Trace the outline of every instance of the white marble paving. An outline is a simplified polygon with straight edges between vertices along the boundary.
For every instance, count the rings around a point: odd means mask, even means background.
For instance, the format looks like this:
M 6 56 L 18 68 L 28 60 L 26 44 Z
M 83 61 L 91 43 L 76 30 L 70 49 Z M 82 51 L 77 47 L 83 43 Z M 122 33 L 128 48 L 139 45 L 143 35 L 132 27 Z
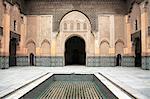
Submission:
M 76 66 L 57 67 L 31 67 L 27 66 L 29 67 L 11 67 L 10 69 L 0 70 L 0 97 L 12 91 L 37 78 L 49 72 L 54 73 L 73 73 L 88 74 L 92 74 L 100 72 L 101 73 L 117 84 L 121 87 L 122 87 L 131 93 L 137 96 L 143 95 L 148 98 L 150 98 L 150 93 L 149 95 L 150 89 L 150 71 L 146 70 L 142 70 L 141 68 L 129 67 L 94 67 Z

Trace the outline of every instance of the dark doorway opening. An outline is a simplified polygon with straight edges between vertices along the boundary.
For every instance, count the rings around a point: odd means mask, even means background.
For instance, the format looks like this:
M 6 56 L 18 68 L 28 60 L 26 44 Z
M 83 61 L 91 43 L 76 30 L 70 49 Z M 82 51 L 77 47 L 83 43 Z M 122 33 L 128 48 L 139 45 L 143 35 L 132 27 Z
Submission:
M 16 54 L 17 42 L 16 38 L 12 38 L 10 39 L 9 48 L 9 66 L 16 66 Z
M 136 37 L 134 41 L 135 45 L 135 66 L 137 67 L 141 67 L 142 63 L 142 59 L 140 58 L 142 58 L 141 53 L 141 40 L 139 36 L 137 39 Z
M 30 55 L 30 65 L 33 66 L 34 66 L 34 54 L 32 52 Z
M 121 66 L 122 57 L 121 54 L 118 54 L 116 60 L 116 66 Z
M 85 65 L 86 63 L 86 57 L 85 46 L 85 42 L 82 38 L 75 36 L 70 38 L 66 41 L 65 46 L 65 65 Z

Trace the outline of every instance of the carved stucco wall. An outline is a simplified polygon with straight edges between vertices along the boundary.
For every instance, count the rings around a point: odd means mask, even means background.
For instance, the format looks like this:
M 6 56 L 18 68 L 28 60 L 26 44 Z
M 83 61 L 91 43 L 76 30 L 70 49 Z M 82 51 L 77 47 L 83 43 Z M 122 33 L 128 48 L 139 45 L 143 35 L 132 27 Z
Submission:
M 28 43 L 28 41 L 33 40 L 36 44 L 37 31 L 38 33 L 37 29 L 38 31 L 38 23 L 37 25 L 38 20 L 37 16 L 27 16 L 27 30 L 26 39 L 26 43 Z
M 1 8 L 0 13 L 0 26 L 2 26 L 2 21 L 4 12 L 4 8 L 2 0 L 0 0 L 0 10 Z
M 26 40 L 28 44 L 28 41 L 33 40 L 35 42 L 36 46 L 36 48 L 40 48 L 39 49 L 41 48 L 40 52 L 36 54 L 44 55 L 42 54 L 50 55 L 50 48 L 51 39 L 52 31 L 52 16 L 50 15 L 30 15 L 28 16 L 27 17 L 27 35 Z M 44 46 L 46 48 L 49 48 L 49 49 L 45 50 L 47 51 L 45 52 L 43 52 L 43 50 L 45 51 Z
M 114 25 L 115 29 L 115 43 L 114 41 L 115 45 L 115 52 L 116 56 L 118 54 L 124 55 L 124 49 L 126 45 L 126 41 L 125 30 L 125 20 L 124 16 L 120 15 L 116 15 L 115 18 L 115 27 Z
M 111 25 L 110 22 L 111 24 L 110 20 L 110 16 L 104 15 L 106 16 L 98 16 L 100 17 L 99 20 L 99 29 L 100 35 L 99 33 L 100 39 L 100 40 L 104 40 L 105 38 L 109 43 L 110 39 L 110 29 Z
M 51 52 L 50 43 L 48 40 L 44 40 L 41 45 L 41 56 L 50 56 L 50 50 Z
M 134 3 L 140 3 L 144 1 L 145 0 L 126 0 L 126 4 L 128 4 L 126 6 L 128 10 L 129 13 L 132 9 Z
M 95 38 L 96 42 L 100 43 L 99 44 L 100 51 L 99 49 L 99 51 L 100 55 L 104 55 L 103 56 L 107 54 L 109 54 L 106 56 L 110 55 L 109 53 L 113 53 L 114 56 L 116 54 L 114 53 L 119 53 L 118 50 L 121 50 L 122 50 L 122 54 L 123 54 L 123 48 L 124 50 L 126 40 L 125 35 L 125 19 L 124 15 L 114 14 L 116 15 L 106 14 L 100 14 L 98 18 L 98 31 L 96 35 L 96 40 Z M 123 43 L 122 47 L 120 47 L 120 49 L 117 46 L 117 49 L 115 49 L 116 47 L 115 43 L 119 41 L 120 43 L 121 41 L 121 45 Z M 108 53 L 106 53 L 102 51 L 104 49 L 103 44 L 104 43 L 105 45 L 108 44 L 106 47 L 108 48 Z M 113 51 L 112 48 L 116 50 L 117 51 Z M 106 54 L 103 54 L 104 53 Z
M 116 56 L 118 54 L 124 55 L 124 43 L 125 42 L 121 41 L 118 40 L 115 44 L 115 52 Z
M 124 42 L 125 42 L 125 19 L 123 15 L 116 15 L 114 21 L 115 19 L 114 23 L 115 21 L 114 25 L 116 26 L 114 26 L 115 30 L 115 42 L 120 39 Z
M 26 2 L 25 4 L 26 0 L 3 0 L 3 1 L 7 1 L 8 2 L 12 5 L 17 4 L 19 8 L 21 13 L 24 13 L 25 11 L 26 6 L 25 8 L 26 4 Z M 1 0 L 1 1 L 2 1 L 2 0 Z
M 147 7 L 148 13 L 148 25 L 150 28 L 150 0 Z M 150 35 L 148 35 L 148 49 L 150 49 Z M 149 32 L 150 32 L 150 31 L 149 30 Z
M 150 3 L 149 1 L 148 8 L 148 23 L 150 27 Z
M 36 38 L 37 42 L 37 47 L 40 47 L 42 43 L 45 39 L 49 42 L 51 42 L 52 27 L 52 16 L 50 15 L 40 15 L 42 16 L 38 16 L 38 18 L 37 25 L 38 23 L 37 32 L 37 40 Z
M 91 32 L 91 25 L 89 19 L 82 13 L 78 11 L 73 11 L 65 15 L 62 19 L 60 23 L 60 32 L 57 37 L 56 52 L 58 56 L 64 56 L 65 48 L 65 43 L 67 40 L 68 39 L 74 36 L 78 36 L 84 39 L 86 46 L 86 50 L 87 56 L 91 56 L 94 55 L 94 37 L 92 33 Z M 84 30 L 83 25 L 85 22 L 87 26 L 87 29 Z M 72 30 L 70 30 L 70 25 L 72 24 L 74 25 L 74 29 Z M 65 29 L 64 30 L 64 26 L 65 24 L 63 23 L 67 23 L 67 27 L 69 28 Z M 76 28 L 78 27 L 77 24 L 80 23 L 80 28 Z
M 73 10 L 77 10 L 81 11 L 86 14 L 89 18 L 91 22 L 92 27 L 92 31 L 97 31 L 98 29 L 97 20 L 98 22 L 98 14 L 103 13 L 121 14 L 125 14 L 126 12 L 126 4 L 125 0 L 90 0 L 92 1 L 86 0 L 75 0 L 77 1 L 71 0 L 56 0 L 58 1 L 52 0 L 27 0 L 26 3 L 26 14 L 35 15 L 52 15 L 54 16 L 53 23 L 53 30 L 54 32 L 59 31 L 59 23 L 62 17 L 68 12 Z
M 133 8 L 130 14 L 131 28 L 131 32 L 134 33 L 137 31 L 141 30 L 141 14 L 140 5 L 139 5 L 136 3 L 134 3 Z M 135 29 L 136 21 L 137 19 L 137 23 L 138 29 L 137 30 Z
M 32 40 L 28 41 L 28 43 L 26 45 L 27 51 L 27 55 L 29 56 L 32 52 L 35 56 L 36 54 L 36 45 L 34 41 Z
M 10 22 L 10 30 L 16 33 L 19 33 L 20 35 L 21 29 L 21 15 L 18 5 L 12 5 L 10 9 L 10 17 L 11 15 Z M 14 21 L 16 21 L 16 30 L 14 30 Z M 14 13 L 15 13 L 15 14 L 14 15 Z
M 3 28 L 3 32 L 2 45 L 2 53 L 7 53 L 9 56 L 9 43 L 10 35 L 10 31 L 12 31 L 21 35 L 20 42 L 19 41 L 19 46 L 17 46 L 17 55 L 18 55 L 22 54 L 23 56 L 24 51 L 22 50 L 24 45 L 25 45 L 24 40 L 25 36 L 26 38 L 25 33 L 26 29 L 25 28 L 26 23 L 25 22 L 25 18 L 24 20 L 25 16 L 23 15 L 21 15 L 20 10 L 17 4 L 12 5 L 7 2 L 3 2 L 3 0 L 0 0 L 1 1 L 0 4 L 0 10 L 1 8 L 0 13 L 1 11 L 0 16 L 0 26 L 4 27 Z M 16 21 L 15 26 L 16 27 L 14 31 L 14 21 Z M 23 36 L 22 34 L 23 32 Z
M 109 51 L 110 45 L 108 41 L 102 41 L 100 45 L 100 55 L 103 56 L 109 56 Z M 104 51 L 104 49 L 105 49 L 105 50 Z
M 0 27 L 3 27 L 3 12 L 4 14 L 3 4 L 2 0 L 0 0 L 0 10 L 1 8 L 0 13 Z M 0 35 L 0 53 L 1 55 L 2 43 L 2 37 Z

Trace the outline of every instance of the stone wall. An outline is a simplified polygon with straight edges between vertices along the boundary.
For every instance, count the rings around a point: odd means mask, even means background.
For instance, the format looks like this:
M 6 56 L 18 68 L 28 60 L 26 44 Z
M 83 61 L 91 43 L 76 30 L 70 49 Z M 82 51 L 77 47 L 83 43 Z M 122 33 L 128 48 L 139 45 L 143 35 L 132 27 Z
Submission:
M 2 0 L 0 0 L 0 10 L 1 8 L 0 13 L 0 25 L 2 28 L 2 22 L 4 10 L 3 4 Z

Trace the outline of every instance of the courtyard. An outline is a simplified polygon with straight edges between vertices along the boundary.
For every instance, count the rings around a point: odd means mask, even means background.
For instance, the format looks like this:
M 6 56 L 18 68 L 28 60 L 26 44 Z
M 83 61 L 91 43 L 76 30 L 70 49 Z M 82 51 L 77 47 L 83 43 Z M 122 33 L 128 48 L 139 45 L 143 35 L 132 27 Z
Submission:
M 149 95 L 150 89 L 150 71 L 146 70 L 142 70 L 141 68 L 133 67 L 91 67 L 79 66 L 75 65 L 73 66 L 55 67 L 38 67 L 32 66 L 22 67 L 16 66 L 18 67 L 11 67 L 10 69 L 6 69 L 0 70 L 0 79 L 1 77 L 0 84 L 0 97 L 2 97 L 10 93 L 33 81 L 50 72 L 50 73 L 59 74 L 73 74 L 71 73 L 78 74 L 89 74 L 100 73 L 114 83 L 119 87 L 123 89 L 131 94 L 136 97 L 140 99 L 149 99 L 150 97 L 150 93 Z

